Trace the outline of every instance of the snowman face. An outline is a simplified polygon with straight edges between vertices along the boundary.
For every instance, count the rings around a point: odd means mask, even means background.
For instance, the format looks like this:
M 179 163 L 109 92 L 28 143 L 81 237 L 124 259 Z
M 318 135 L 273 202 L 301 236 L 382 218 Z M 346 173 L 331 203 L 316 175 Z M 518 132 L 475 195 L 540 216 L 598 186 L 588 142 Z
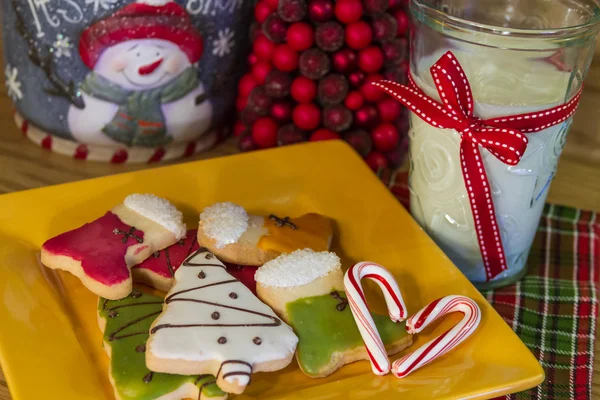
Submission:
M 162 85 L 177 76 L 191 65 L 186 55 L 174 43 L 160 39 L 140 39 L 126 41 L 107 48 L 100 57 L 94 69 L 96 73 L 125 88 L 135 90 L 142 90 L 154 88 Z

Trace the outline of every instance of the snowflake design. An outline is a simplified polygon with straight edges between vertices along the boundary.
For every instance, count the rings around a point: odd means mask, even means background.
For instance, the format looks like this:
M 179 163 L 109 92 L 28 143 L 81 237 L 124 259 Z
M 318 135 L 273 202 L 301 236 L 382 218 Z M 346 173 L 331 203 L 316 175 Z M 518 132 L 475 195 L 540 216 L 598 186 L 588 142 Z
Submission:
M 71 58 L 71 54 L 72 45 L 69 38 L 61 34 L 57 34 L 56 40 L 53 44 L 54 54 L 57 58 L 62 58 L 60 57 L 64 56 L 68 58 Z
M 107 10 L 111 8 L 118 0 L 85 0 L 85 4 L 88 5 L 93 5 L 93 10 L 94 14 L 96 14 L 100 8 Z
M 226 54 L 229 54 L 235 42 L 233 39 L 235 33 L 228 28 L 218 31 L 218 38 L 213 41 L 213 47 L 212 54 L 217 56 L 222 57 Z
M 7 64 L 5 67 L 5 85 L 7 89 L 9 96 L 15 101 L 23 99 L 23 94 L 21 88 L 21 83 L 18 79 L 18 69 Z

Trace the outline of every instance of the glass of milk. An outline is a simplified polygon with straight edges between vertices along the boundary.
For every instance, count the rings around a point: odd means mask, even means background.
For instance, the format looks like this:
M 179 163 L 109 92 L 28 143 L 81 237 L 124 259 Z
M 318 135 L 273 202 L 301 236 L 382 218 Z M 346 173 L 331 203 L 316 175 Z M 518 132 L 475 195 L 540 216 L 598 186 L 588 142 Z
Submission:
M 411 42 L 411 74 L 417 85 L 429 95 L 439 101 L 439 96 L 433 85 L 429 69 L 446 51 L 452 51 L 463 67 L 471 86 L 475 103 L 475 116 L 482 119 L 530 112 L 550 108 L 566 102 L 580 89 L 592 58 L 600 20 L 600 2 L 596 0 L 411 0 L 413 27 Z M 526 263 L 553 176 L 571 124 L 571 119 L 536 133 L 528 134 L 529 146 L 518 165 L 510 166 L 499 161 L 485 149 L 481 150 L 491 189 L 509 269 L 487 282 L 459 160 L 460 134 L 455 130 L 434 128 L 412 113 L 411 117 L 410 142 L 411 167 L 410 171 L 411 211 L 416 219 L 468 278 L 479 288 L 497 287 L 515 282 L 526 273 Z

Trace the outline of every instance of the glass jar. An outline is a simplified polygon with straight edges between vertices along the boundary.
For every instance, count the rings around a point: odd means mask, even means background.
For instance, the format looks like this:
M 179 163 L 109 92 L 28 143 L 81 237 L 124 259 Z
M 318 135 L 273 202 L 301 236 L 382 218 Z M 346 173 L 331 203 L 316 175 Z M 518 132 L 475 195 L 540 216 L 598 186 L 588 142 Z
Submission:
M 481 119 L 533 112 L 557 106 L 571 99 L 580 89 L 594 53 L 595 38 L 599 30 L 600 4 L 594 0 L 411 0 L 411 11 L 414 24 L 411 41 L 411 73 L 415 82 L 425 93 L 440 102 L 429 69 L 446 51 L 452 51 L 462 66 L 470 83 L 475 104 L 474 115 Z M 539 132 L 527 134 L 529 144 L 519 163 L 514 166 L 506 165 L 484 149 L 480 149 L 490 185 L 508 268 L 492 279 L 487 281 L 461 168 L 459 148 L 461 137 L 456 130 L 435 128 L 411 113 L 410 145 L 411 167 L 409 181 L 411 196 L 411 213 L 467 277 L 479 288 L 497 287 L 515 282 L 526 273 L 526 261 L 572 118 Z

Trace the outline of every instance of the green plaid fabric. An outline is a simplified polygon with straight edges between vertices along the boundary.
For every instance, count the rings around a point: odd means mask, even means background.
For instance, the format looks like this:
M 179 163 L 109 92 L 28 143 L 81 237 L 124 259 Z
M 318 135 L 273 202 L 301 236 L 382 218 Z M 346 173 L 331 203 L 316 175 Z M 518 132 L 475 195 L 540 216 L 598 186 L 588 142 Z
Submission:
M 508 287 L 485 292 L 485 296 L 535 355 L 545 369 L 546 379 L 543 384 L 531 390 L 507 396 L 507 399 L 590 399 L 591 392 L 597 309 L 596 281 L 600 259 L 600 223 L 595 213 L 561 206 L 546 205 L 528 261 L 528 274 L 522 281 Z
M 534 389 L 506 396 L 506 399 L 590 399 L 591 393 L 597 309 L 596 280 L 600 271 L 600 221 L 596 213 L 560 206 L 546 205 L 528 261 L 528 273 L 519 283 L 504 288 L 487 291 L 483 293 L 493 306 L 518 335 L 538 359 L 545 370 L 546 376 L 545 382 Z M 380 177 L 404 205 L 408 207 L 408 189 L 406 183 L 406 173 L 391 174 L 385 171 Z

